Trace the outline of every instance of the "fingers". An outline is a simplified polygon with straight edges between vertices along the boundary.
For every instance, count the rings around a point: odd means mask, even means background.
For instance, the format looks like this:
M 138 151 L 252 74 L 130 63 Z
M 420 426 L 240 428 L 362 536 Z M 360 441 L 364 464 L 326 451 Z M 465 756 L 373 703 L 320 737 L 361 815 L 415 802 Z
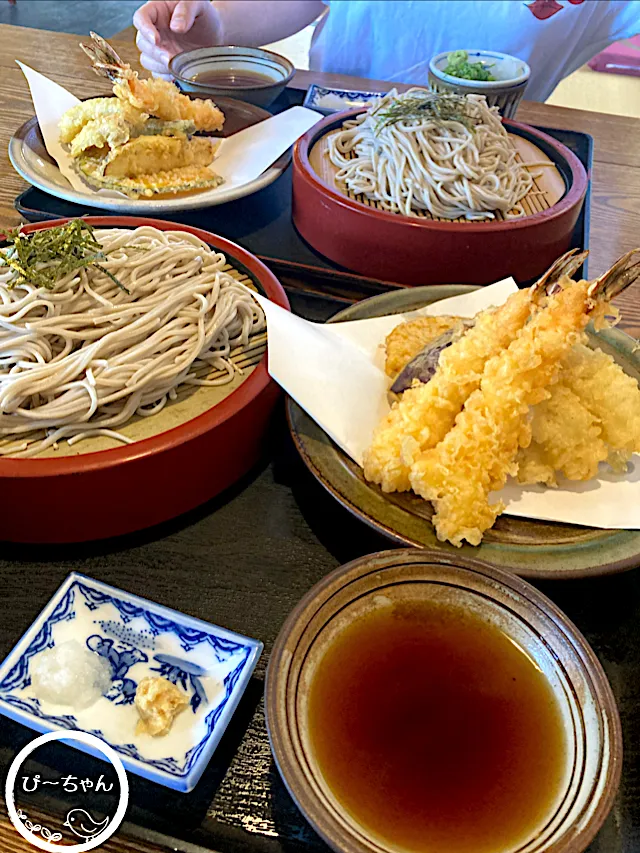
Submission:
M 174 10 L 171 18 L 170 27 L 173 32 L 180 33 L 187 33 L 192 27 L 196 17 L 199 11 L 200 3 L 186 0 L 180 0 Z
M 158 10 L 156 2 L 148 2 L 135 11 L 133 18 L 133 23 L 138 31 L 138 35 L 142 34 L 146 40 L 152 44 L 156 44 L 157 34 L 156 24 L 158 19 Z
M 143 67 L 155 73 L 167 73 L 168 63 L 172 57 L 171 53 L 159 45 L 151 42 L 139 31 L 136 37 L 136 44 L 140 52 L 140 62 Z
M 168 79 L 172 79 L 172 78 L 168 71 L 168 62 L 159 62 L 150 58 L 142 53 L 140 60 L 140 64 L 154 75 Z

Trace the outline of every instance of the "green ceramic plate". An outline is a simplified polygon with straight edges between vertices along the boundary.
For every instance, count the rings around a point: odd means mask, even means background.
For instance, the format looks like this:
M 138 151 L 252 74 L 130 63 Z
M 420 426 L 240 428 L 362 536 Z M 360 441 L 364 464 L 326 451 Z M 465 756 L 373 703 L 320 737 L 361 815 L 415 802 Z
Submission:
M 288 420 L 293 439 L 307 467 L 326 489 L 348 510 L 395 543 L 435 549 L 451 554 L 480 559 L 527 577 L 556 578 L 595 576 L 627 570 L 640 565 L 640 531 L 606 530 L 506 516 L 501 516 L 478 547 L 465 545 L 460 549 L 438 541 L 430 521 L 432 513 L 431 505 L 410 493 L 386 495 L 376 486 L 366 482 L 359 467 L 337 447 L 319 427 L 294 401 L 288 399 Z M 362 301 L 337 314 L 330 322 L 361 319 L 408 311 L 441 299 L 471 291 L 474 287 L 466 285 L 443 285 L 394 291 Z M 640 353 L 633 353 L 637 342 L 623 332 L 614 329 L 594 335 L 602 349 L 612 354 L 629 374 L 640 380 Z

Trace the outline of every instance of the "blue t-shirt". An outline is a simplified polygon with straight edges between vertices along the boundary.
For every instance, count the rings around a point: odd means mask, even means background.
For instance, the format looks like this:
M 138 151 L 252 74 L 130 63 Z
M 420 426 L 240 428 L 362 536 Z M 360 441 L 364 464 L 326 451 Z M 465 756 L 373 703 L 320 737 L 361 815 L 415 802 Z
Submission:
M 486 49 L 510 54 L 527 62 L 532 70 L 525 97 L 531 100 L 546 100 L 561 79 L 571 73 L 611 43 L 640 33 L 640 2 L 633 0 L 492 0 L 325 0 L 330 12 L 318 28 L 310 53 L 311 69 L 404 83 L 427 84 L 429 59 L 442 51 L 462 49 Z

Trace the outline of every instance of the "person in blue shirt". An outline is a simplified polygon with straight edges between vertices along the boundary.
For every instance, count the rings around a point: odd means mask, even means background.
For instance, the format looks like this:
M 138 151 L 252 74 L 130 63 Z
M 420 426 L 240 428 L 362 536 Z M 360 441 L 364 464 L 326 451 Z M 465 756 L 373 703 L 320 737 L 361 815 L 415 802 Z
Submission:
M 527 62 L 532 69 L 526 97 L 532 100 L 546 100 L 559 81 L 613 42 L 640 33 L 640 0 L 471 0 L 261 0 L 149 0 L 134 15 L 142 65 L 156 75 L 167 75 L 169 58 L 180 52 L 198 47 L 222 44 L 260 46 L 288 37 L 323 16 L 315 31 L 310 53 L 310 68 L 393 82 L 427 85 L 429 59 L 441 51 L 478 48 L 508 53 Z

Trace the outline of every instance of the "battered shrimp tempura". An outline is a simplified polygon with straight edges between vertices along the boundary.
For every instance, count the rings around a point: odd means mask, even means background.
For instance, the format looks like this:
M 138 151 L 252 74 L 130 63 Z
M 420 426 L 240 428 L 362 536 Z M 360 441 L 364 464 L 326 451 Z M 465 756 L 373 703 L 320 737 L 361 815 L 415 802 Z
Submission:
M 98 75 L 108 77 L 113 83 L 113 90 L 118 100 L 128 104 L 137 110 L 154 116 L 165 121 L 188 120 L 193 122 L 197 130 L 204 131 L 220 130 L 224 122 L 224 115 L 211 100 L 192 99 L 181 93 L 174 83 L 160 79 L 152 78 L 140 80 L 137 72 L 124 62 L 107 42 L 91 31 L 92 45 L 81 44 L 82 48 L 92 61 L 94 70 Z
M 490 493 L 503 487 L 508 476 L 517 474 L 516 456 L 520 447 L 529 445 L 532 431 L 527 419 L 530 407 L 549 397 L 548 386 L 555 381 L 560 368 L 559 361 L 573 345 L 589 319 L 589 281 L 574 284 L 565 281 L 565 289 L 549 297 L 547 305 L 534 316 L 507 349 L 487 361 L 479 387 L 468 399 L 454 426 L 437 446 L 421 453 L 412 466 L 410 480 L 413 490 L 424 498 L 433 502 L 436 510 L 433 521 L 439 539 L 448 540 L 459 547 L 463 540 L 479 545 L 485 530 L 492 526 L 498 514 L 504 510 L 503 502 L 489 503 Z
M 441 353 L 436 373 L 429 383 L 409 388 L 375 430 L 371 445 L 364 454 L 364 474 L 366 479 L 379 485 L 386 492 L 410 490 L 409 474 L 411 465 L 419 453 L 435 446 L 448 433 L 470 394 L 478 388 L 484 367 L 488 360 L 505 349 L 513 340 L 528 320 L 534 303 L 550 284 L 555 283 L 563 272 L 570 274 L 580 266 L 587 254 L 573 251 L 557 260 L 532 288 L 512 294 L 503 306 L 479 313 L 474 326 L 459 339 Z
M 366 479 L 379 484 L 385 492 L 410 490 L 409 472 L 412 462 L 420 452 L 433 447 L 446 436 L 470 394 L 478 388 L 486 361 L 507 347 L 528 320 L 532 307 L 530 291 L 524 290 L 512 295 L 502 307 L 479 314 L 475 325 L 460 339 L 442 352 L 436 373 L 429 383 L 408 389 L 377 428 L 364 458 L 364 472 Z

